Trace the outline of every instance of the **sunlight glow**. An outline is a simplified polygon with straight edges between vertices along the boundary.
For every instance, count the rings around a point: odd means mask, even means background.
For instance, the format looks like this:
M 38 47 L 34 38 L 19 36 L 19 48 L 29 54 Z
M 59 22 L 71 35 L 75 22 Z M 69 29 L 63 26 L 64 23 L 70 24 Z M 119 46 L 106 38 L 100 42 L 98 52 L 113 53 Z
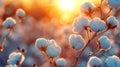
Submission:
M 75 0 L 59 0 L 59 5 L 61 9 L 66 10 L 72 10 L 75 6 Z

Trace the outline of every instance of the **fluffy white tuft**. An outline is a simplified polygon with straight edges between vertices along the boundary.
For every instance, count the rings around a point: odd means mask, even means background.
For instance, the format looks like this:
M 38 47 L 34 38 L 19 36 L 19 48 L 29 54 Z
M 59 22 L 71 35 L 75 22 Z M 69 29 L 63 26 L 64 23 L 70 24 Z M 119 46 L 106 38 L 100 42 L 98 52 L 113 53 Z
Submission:
M 120 67 L 120 61 L 119 57 L 118 57 L 114 55 L 113 56 L 109 56 L 105 61 L 107 67 Z
M 2 26 L 3 24 L 3 27 L 7 28 L 11 28 L 12 27 L 13 28 L 16 23 L 16 20 L 11 17 L 9 17 L 3 22 Z
M 73 31 L 75 32 L 79 32 L 83 30 L 84 30 L 85 26 L 88 26 L 89 22 L 88 24 L 88 19 L 85 17 L 78 17 L 76 18 L 75 18 L 72 25 L 73 27 Z
M 48 45 L 48 43 L 46 39 L 44 38 L 38 38 L 35 43 L 36 48 L 41 49 L 43 47 L 47 47 Z
M 49 45 L 47 48 L 46 52 L 49 56 L 54 57 L 60 56 L 59 55 L 61 51 L 61 47 L 60 46 L 56 44 L 51 44 L 53 45 Z
M 108 26 L 109 27 L 113 28 L 118 26 L 119 25 L 119 21 L 113 16 L 111 16 L 107 18 L 107 22 Z
M 102 66 L 102 60 L 99 58 L 95 56 L 92 57 L 91 56 L 87 64 L 87 67 L 98 67 Z
M 63 58 L 58 58 L 55 62 L 58 66 L 62 66 L 62 67 L 67 65 L 67 61 Z
M 16 14 L 18 17 L 24 17 L 25 15 L 25 11 L 22 9 L 17 9 Z
M 74 34 L 71 34 L 69 38 L 69 41 L 70 45 L 76 49 L 80 49 L 84 47 L 85 43 L 85 41 L 82 37 L 82 36 Z
M 111 48 L 111 43 L 107 36 L 101 36 L 99 39 L 100 47 L 103 49 L 107 50 Z
M 93 31 L 97 32 L 105 30 L 106 26 L 104 21 L 97 17 L 93 18 L 90 22 L 90 27 Z
M 120 0 L 108 0 L 109 5 L 112 7 L 117 8 L 115 7 L 120 7 Z
M 22 64 L 25 59 L 24 55 L 20 52 L 12 52 L 9 56 L 8 61 L 7 59 L 7 64 L 10 64 L 8 65 L 13 64 Z
M 94 11 L 96 7 L 93 3 L 89 2 L 86 2 L 82 4 L 80 8 L 81 11 L 85 13 L 93 12 Z

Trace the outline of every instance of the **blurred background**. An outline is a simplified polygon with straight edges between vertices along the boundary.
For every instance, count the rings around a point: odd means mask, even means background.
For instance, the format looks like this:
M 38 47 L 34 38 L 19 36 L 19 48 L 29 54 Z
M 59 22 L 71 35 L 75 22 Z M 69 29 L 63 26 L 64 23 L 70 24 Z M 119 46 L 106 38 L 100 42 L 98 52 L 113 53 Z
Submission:
M 99 5 L 101 0 L 0 0 L 0 25 L 2 25 L 3 21 L 8 17 L 13 17 L 17 22 L 14 31 L 11 32 L 4 43 L 4 49 L 1 53 L 0 51 L 0 60 L 1 58 L 4 62 L 4 64 L 8 64 L 6 62 L 10 53 L 16 51 L 16 48 L 19 47 L 25 49 L 26 52 L 25 55 L 26 58 L 24 62 L 20 67 L 32 67 L 32 64 L 36 64 L 39 67 L 49 67 L 48 59 L 38 50 L 34 47 L 36 39 L 39 38 L 54 39 L 57 43 L 57 44 L 61 46 L 62 50 L 60 57 L 62 57 L 68 60 L 70 64 L 72 64 L 75 56 L 76 56 L 76 52 L 71 49 L 68 48 L 69 42 L 69 35 L 73 33 L 72 30 L 72 23 L 75 17 L 77 17 L 82 13 L 78 12 L 80 11 L 80 7 L 83 2 L 88 1 L 94 3 L 96 6 Z M 25 17 L 20 21 L 19 22 L 16 18 L 16 10 L 20 8 L 22 8 L 25 12 Z M 115 49 L 111 49 L 113 55 L 114 54 L 116 53 L 118 49 L 115 46 Z M 87 64 L 88 57 L 85 56 L 81 59 L 86 59 L 84 65 L 88 65 Z M 1 28 L 0 29 L 0 35 L 4 33 L 2 32 L 6 32 Z M 85 51 L 87 55 L 88 53 L 88 51 L 93 50 L 89 48 Z M 119 38 L 117 35 L 118 39 L 116 40 L 119 40 Z M 80 66 L 78 67 L 82 67 L 84 66 Z M 85 33 L 84 36 L 86 36 Z
M 45 19 L 49 20 L 50 19 L 54 19 L 52 18 L 59 20 L 61 24 L 62 23 L 63 24 L 70 23 L 72 22 L 74 17 L 78 16 L 79 12 L 79 10 L 80 6 L 83 2 L 88 1 L 95 3 L 97 4 L 96 5 L 100 3 L 100 2 L 97 2 L 99 1 L 101 0 L 97 0 L 98 1 L 96 2 L 96 0 L 4 0 L 0 0 L 1 1 L 0 4 L 1 7 L 6 8 L 5 11 L 6 9 L 9 14 L 14 14 L 17 8 L 23 8 L 27 14 L 28 15 L 34 16 L 35 19 Z M 1 11 L 2 9 L 2 8 L 0 9 Z M 7 15 L 10 16 L 12 15 Z

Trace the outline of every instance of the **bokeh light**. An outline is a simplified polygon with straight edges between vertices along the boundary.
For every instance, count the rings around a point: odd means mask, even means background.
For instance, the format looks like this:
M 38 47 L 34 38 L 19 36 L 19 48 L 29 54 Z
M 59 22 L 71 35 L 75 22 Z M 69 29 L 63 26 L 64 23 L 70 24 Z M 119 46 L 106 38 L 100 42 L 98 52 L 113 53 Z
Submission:
M 73 10 L 71 9 L 75 8 L 75 0 L 59 0 L 59 3 L 58 3 L 61 9 L 66 10 Z

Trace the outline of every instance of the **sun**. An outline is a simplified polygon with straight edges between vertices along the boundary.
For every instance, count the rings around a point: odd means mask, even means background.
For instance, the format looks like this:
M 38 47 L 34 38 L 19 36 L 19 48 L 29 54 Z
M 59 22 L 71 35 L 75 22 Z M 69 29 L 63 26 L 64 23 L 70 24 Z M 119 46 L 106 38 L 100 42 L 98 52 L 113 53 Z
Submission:
M 72 10 L 75 6 L 75 0 L 59 0 L 59 2 L 58 2 L 61 9 L 64 10 Z

